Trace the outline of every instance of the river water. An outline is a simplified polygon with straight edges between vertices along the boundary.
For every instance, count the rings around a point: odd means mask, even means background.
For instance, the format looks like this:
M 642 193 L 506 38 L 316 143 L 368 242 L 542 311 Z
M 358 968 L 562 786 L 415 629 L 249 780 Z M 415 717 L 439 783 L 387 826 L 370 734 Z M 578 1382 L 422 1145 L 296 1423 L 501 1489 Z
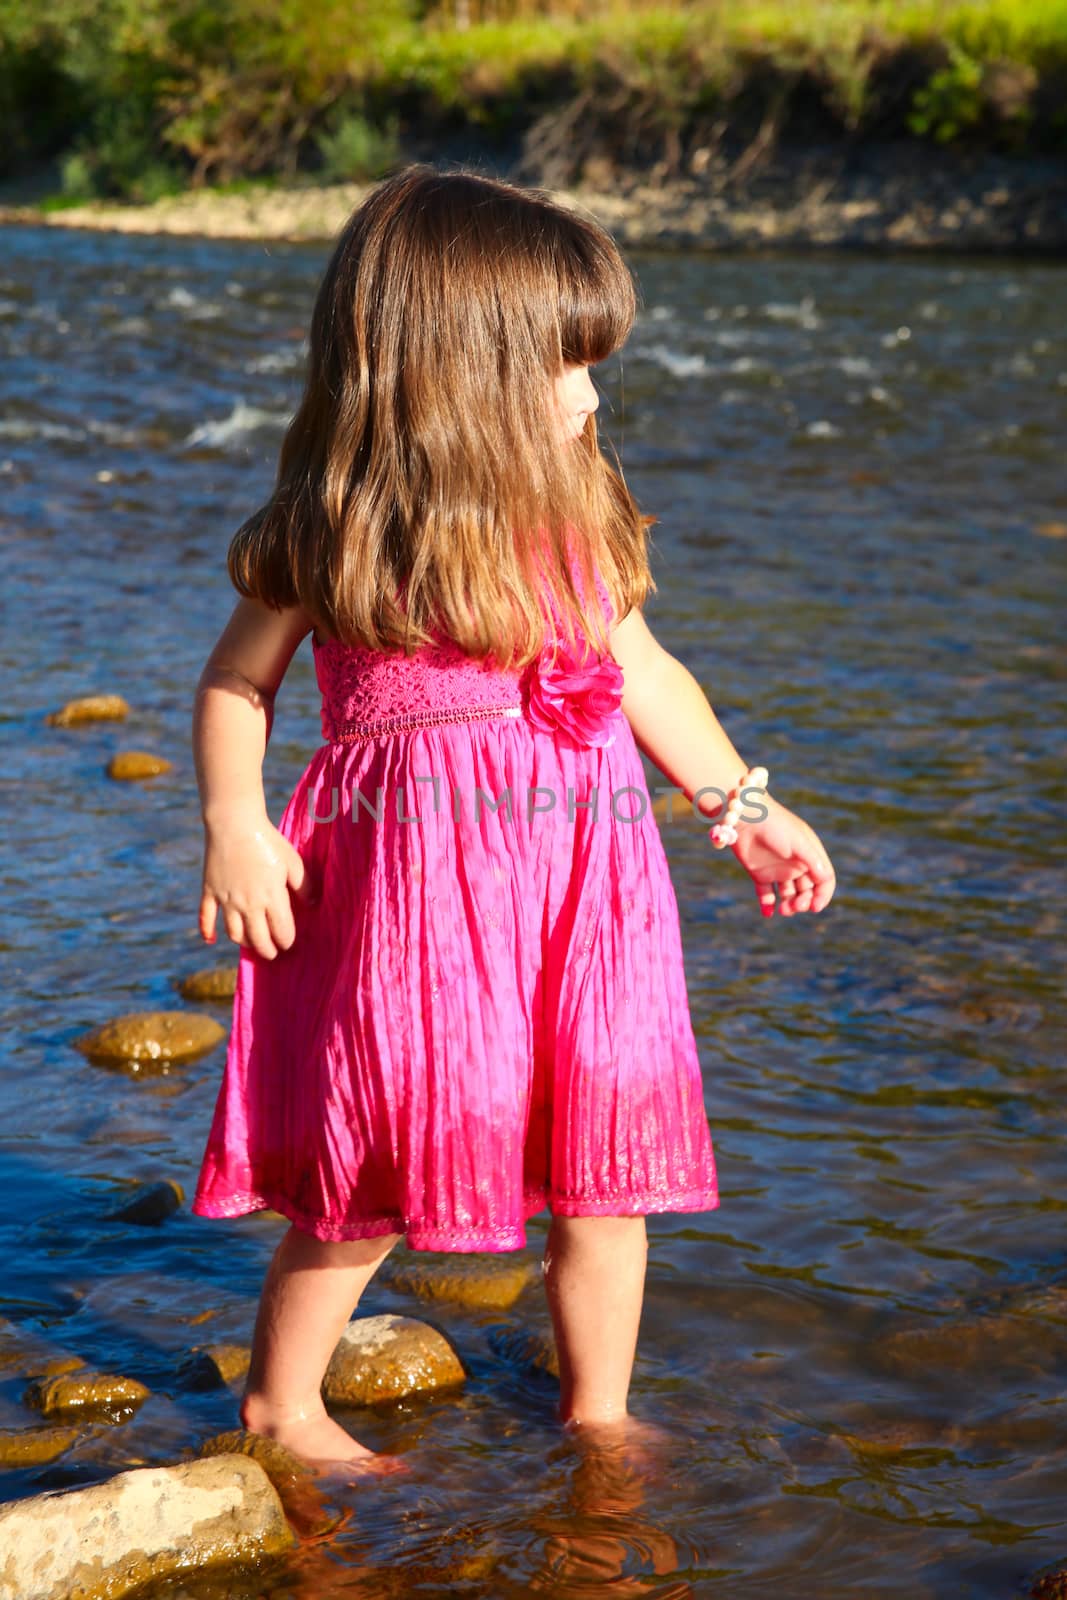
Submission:
M 623 1476 L 560 1440 L 550 1381 L 507 1360 L 507 1328 L 548 1326 L 536 1281 L 510 1312 L 427 1306 L 377 1282 L 360 1307 L 440 1321 L 471 1369 L 466 1389 L 345 1418 L 362 1439 L 417 1464 L 411 1478 L 353 1490 L 353 1515 L 330 1543 L 307 1546 L 270 1580 L 186 1583 L 184 1595 L 524 1595 L 1008 1597 L 1067 1557 L 1067 1280 L 1063 954 L 1067 346 L 1063 265 L 1003 259 L 630 254 L 643 305 L 627 350 L 596 371 L 603 423 L 643 508 L 656 514 L 650 627 L 694 671 L 743 757 L 769 767 L 773 792 L 816 828 L 837 870 L 837 895 L 823 914 L 762 920 L 748 876 L 697 827 L 664 819 L 721 1187 L 717 1212 L 650 1218 L 650 1266 L 631 1408 L 670 1442 Z M 129 1465 L 172 1460 L 237 1421 L 232 1394 L 188 1391 L 177 1375 L 183 1351 L 212 1339 L 248 1343 L 262 1275 L 283 1225 L 271 1216 L 213 1223 L 180 1210 L 155 1228 L 108 1220 L 131 1183 L 173 1177 L 192 1194 L 225 1048 L 184 1067 L 135 1074 L 88 1064 L 71 1041 L 116 1013 L 183 1006 L 175 980 L 236 955 L 222 924 L 214 951 L 196 935 L 202 839 L 188 731 L 195 679 L 235 600 L 224 571 L 228 537 L 268 492 L 281 431 L 298 395 L 304 333 L 326 248 L 9 229 L 0 236 L 0 536 L 4 558 L 2 1053 L 0 1060 L 0 1314 L 101 1369 L 140 1378 L 153 1396 L 121 1425 L 94 1424 L 52 1465 L 0 1474 L 2 1499 L 98 1481 Z M 282 689 L 264 778 L 274 820 L 322 736 L 308 640 Z M 125 694 L 131 719 L 66 730 L 46 725 L 45 713 L 90 691 Z M 109 780 L 108 757 L 129 746 L 159 751 L 174 770 L 145 784 Z M 0 1428 L 30 1426 L 20 1381 L 0 1376 Z M 530 1259 L 544 1243 L 544 1217 L 530 1225 Z

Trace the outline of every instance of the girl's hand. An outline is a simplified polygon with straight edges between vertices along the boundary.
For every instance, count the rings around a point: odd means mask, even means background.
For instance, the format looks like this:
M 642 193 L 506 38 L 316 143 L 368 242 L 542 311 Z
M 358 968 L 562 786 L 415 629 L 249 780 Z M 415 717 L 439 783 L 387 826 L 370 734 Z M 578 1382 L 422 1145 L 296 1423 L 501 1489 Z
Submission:
M 766 808 L 769 814 L 763 821 L 745 821 L 744 810 L 737 823 L 738 839 L 731 847 L 736 858 L 752 876 L 763 916 L 774 916 L 774 885 L 778 886 L 780 898 L 778 909 L 784 917 L 799 912 L 823 910 L 832 897 L 836 884 L 835 874 L 827 853 L 814 830 L 801 818 L 766 793 L 749 802 Z
M 267 959 L 274 959 L 279 949 L 288 950 L 295 941 L 295 925 L 289 890 L 306 906 L 315 899 L 302 857 L 287 838 L 278 831 L 266 816 L 238 817 L 206 828 L 203 879 L 198 928 L 205 942 L 214 944 L 217 911 L 221 908 L 228 936 L 236 943 L 249 946 Z

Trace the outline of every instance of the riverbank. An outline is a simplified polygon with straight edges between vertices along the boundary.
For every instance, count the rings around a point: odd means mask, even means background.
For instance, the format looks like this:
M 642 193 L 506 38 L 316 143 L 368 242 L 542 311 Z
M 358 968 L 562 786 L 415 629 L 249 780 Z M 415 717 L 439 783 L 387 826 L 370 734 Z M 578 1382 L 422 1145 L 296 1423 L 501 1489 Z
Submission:
M 684 177 L 664 178 L 655 167 L 641 171 L 587 163 L 584 183 L 554 187 L 550 172 L 534 170 L 528 161 L 499 165 L 480 155 L 470 158 L 477 169 L 548 187 L 562 202 L 586 208 L 628 246 L 728 250 L 776 246 L 1054 254 L 1067 251 L 1067 161 L 1049 157 L 934 151 L 905 140 L 880 144 L 788 146 L 763 157 L 751 150 L 695 152 Z M 95 201 L 59 209 L 23 204 L 0 205 L 0 222 L 143 233 L 285 240 L 329 240 L 367 191 L 367 184 L 248 185 L 236 190 L 204 188 L 142 204 Z

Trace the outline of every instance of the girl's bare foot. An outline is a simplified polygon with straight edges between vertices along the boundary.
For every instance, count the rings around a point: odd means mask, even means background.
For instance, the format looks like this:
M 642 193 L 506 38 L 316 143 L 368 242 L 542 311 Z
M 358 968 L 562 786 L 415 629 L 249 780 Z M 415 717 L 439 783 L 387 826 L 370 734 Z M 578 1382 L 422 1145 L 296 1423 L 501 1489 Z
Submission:
M 677 1453 L 677 1441 L 665 1428 L 625 1413 L 610 1420 L 600 1419 L 585 1421 L 572 1417 L 563 1422 L 563 1433 L 584 1454 L 593 1455 L 602 1460 L 611 1460 L 651 1476 L 664 1469 Z
M 397 1458 L 377 1453 L 364 1446 L 329 1416 L 325 1409 L 289 1417 L 281 1416 L 247 1398 L 242 1403 L 240 1411 L 242 1424 L 246 1429 L 279 1442 L 319 1474 L 333 1477 L 406 1472 L 410 1469 Z

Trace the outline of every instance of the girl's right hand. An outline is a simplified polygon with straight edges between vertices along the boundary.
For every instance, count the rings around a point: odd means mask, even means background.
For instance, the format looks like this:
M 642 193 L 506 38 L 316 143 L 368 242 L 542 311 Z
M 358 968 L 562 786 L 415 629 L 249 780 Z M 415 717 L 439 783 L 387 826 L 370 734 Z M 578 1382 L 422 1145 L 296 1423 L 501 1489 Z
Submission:
M 217 913 L 221 908 L 228 937 L 270 960 L 280 951 L 289 949 L 295 941 L 295 925 L 289 889 L 304 906 L 315 899 L 304 861 L 290 841 L 273 826 L 265 814 L 260 818 L 246 819 L 212 825 L 206 829 L 202 892 L 198 927 L 204 942 L 215 943 Z

